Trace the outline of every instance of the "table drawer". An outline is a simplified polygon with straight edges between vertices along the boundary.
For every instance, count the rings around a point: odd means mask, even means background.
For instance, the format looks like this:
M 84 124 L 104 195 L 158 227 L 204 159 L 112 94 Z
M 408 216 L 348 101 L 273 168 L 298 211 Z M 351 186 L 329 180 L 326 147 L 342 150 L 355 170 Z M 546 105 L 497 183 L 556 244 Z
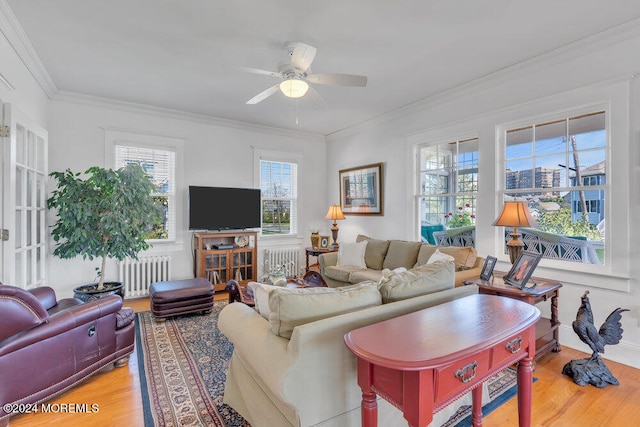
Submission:
M 436 402 L 440 403 L 451 398 L 466 389 L 471 385 L 478 382 L 489 372 L 490 356 L 491 350 L 489 349 L 470 357 L 460 360 L 453 364 L 443 368 L 439 369 L 437 373 L 439 380 L 436 396 Z
M 526 352 L 529 346 L 527 334 L 520 333 L 512 336 L 493 347 L 493 359 L 491 368 L 503 365 L 513 359 L 520 358 L 523 353 Z

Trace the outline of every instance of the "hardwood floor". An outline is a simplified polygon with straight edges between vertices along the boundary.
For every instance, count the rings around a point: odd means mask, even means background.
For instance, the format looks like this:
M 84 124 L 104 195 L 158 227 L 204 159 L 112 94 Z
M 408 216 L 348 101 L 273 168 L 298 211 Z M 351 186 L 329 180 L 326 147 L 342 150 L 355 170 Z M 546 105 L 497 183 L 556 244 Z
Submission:
M 565 347 L 561 353 L 550 353 L 537 361 L 534 376 L 539 379 L 533 386 L 533 407 L 532 426 L 589 427 L 624 427 L 637 424 L 640 419 L 640 370 L 606 360 L 606 364 L 619 380 L 621 385 L 599 389 L 591 386 L 579 387 L 571 379 L 561 374 L 562 368 L 569 360 L 583 358 L 586 354 Z M 55 404 L 98 404 L 98 411 L 94 413 L 45 413 L 18 415 L 10 419 L 10 426 L 15 427 L 27 426 L 31 427 L 61 425 L 66 427 L 143 426 L 143 412 L 138 371 L 137 355 L 134 351 L 127 367 L 111 369 L 107 372 L 101 372 L 69 391 L 49 401 L 55 409 Z M 513 398 L 484 419 L 484 426 L 501 427 L 517 427 L 517 399 Z M 136 312 L 149 310 L 149 299 L 126 300 L 126 305 L 132 307 Z M 215 299 L 226 299 L 226 295 L 218 295 Z

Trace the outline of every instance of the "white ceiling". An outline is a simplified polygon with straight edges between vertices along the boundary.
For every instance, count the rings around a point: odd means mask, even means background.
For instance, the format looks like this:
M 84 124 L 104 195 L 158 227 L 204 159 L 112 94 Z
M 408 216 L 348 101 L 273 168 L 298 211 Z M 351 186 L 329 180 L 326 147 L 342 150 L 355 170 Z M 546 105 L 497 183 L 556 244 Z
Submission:
M 640 17 L 639 0 L 414 0 L 410 1 L 366 0 L 80 0 L 4 0 L 9 4 L 58 90 L 116 99 L 240 121 L 318 133 L 326 135 L 354 125 Z M 276 71 L 278 63 L 288 58 L 283 43 L 297 40 L 318 48 L 311 70 L 318 73 L 349 73 L 369 76 L 367 88 L 316 86 L 326 105 L 318 105 L 306 96 L 295 102 L 278 93 L 256 105 L 245 105 L 247 100 L 278 81 L 273 77 L 240 72 L 233 67 L 250 67 Z

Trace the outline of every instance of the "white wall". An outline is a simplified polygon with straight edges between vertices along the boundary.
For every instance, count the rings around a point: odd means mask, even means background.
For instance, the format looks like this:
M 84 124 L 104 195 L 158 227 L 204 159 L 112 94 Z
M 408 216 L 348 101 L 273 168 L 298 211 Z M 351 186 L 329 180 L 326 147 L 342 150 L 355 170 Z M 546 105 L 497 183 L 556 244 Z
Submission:
M 414 151 L 417 144 L 436 141 L 440 138 L 455 138 L 478 135 L 481 176 L 479 180 L 477 246 L 480 255 L 496 255 L 501 247 L 496 228 L 490 226 L 499 209 L 496 199 L 497 153 L 496 125 L 510 121 L 602 102 L 611 104 L 611 159 L 618 158 L 613 171 L 608 171 L 608 179 L 613 178 L 611 192 L 620 202 L 615 207 L 616 222 L 606 227 L 617 227 L 611 241 L 614 255 L 611 265 L 621 267 L 601 276 L 574 271 L 559 270 L 543 263 L 536 271 L 537 276 L 557 278 L 563 282 L 559 306 L 561 326 L 560 343 L 589 353 L 589 348 L 579 340 L 571 329 L 583 292 L 589 288 L 597 328 L 614 308 L 623 307 L 632 310 L 623 314 L 623 341 L 617 346 L 607 346 L 605 357 L 640 368 L 640 269 L 638 244 L 640 233 L 636 221 L 640 198 L 636 183 L 640 176 L 640 82 L 635 73 L 640 72 L 640 57 L 630 54 L 640 48 L 640 38 L 634 28 L 605 34 L 599 38 L 574 44 L 438 95 L 375 120 L 329 136 L 327 152 L 327 192 L 330 202 L 339 198 L 338 171 L 343 168 L 384 161 L 385 215 L 376 217 L 349 216 L 340 223 L 341 242 L 353 241 L 358 233 L 384 238 L 416 239 L 418 235 L 414 204 Z M 549 316 L 549 303 L 539 305 L 543 315 Z M 504 270 L 510 265 L 504 261 L 497 267 Z M 606 290 L 608 286 L 623 290 Z
M 46 94 L 29 72 L 24 63 L 9 42 L 4 33 L 0 31 L 0 101 L 11 104 L 12 108 L 16 108 L 46 129 L 47 125 L 48 99 Z M 0 13 L 0 24 L 3 23 L 4 16 Z
M 185 139 L 182 179 L 177 188 L 177 245 L 156 245 L 150 252 L 173 255 L 173 279 L 193 277 L 192 233 L 188 231 L 187 210 L 187 186 L 195 185 L 254 188 L 254 147 L 300 154 L 303 160 L 300 170 L 299 213 L 300 222 L 298 238 L 259 238 L 259 249 L 275 245 L 307 245 L 309 222 L 325 214 L 327 204 L 324 195 L 326 145 L 322 136 L 284 131 L 207 118 L 105 102 L 89 98 L 66 94 L 51 103 L 51 117 L 49 129 L 49 170 L 54 171 L 70 168 L 75 171 L 83 171 L 93 165 L 113 167 L 105 164 L 105 127 Z M 62 294 L 71 294 L 73 286 L 93 281 L 98 261 L 66 260 L 50 257 L 50 283 Z M 118 279 L 114 261 L 107 268 L 106 280 Z M 220 206 L 220 209 L 233 209 L 233 206 Z

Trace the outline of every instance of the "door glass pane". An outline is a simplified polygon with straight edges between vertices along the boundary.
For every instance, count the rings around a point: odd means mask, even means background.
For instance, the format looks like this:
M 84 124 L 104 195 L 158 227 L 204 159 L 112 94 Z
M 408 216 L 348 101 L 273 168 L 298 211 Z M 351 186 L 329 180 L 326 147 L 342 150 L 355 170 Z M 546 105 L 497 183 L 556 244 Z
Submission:
M 27 284 L 31 284 L 33 282 L 33 278 L 32 274 L 33 270 L 33 250 L 28 250 L 27 249 L 25 263 L 26 261 L 26 282 Z
M 27 165 L 31 168 L 36 168 L 36 138 L 33 132 L 29 131 L 27 133 Z
M 38 281 L 41 285 L 44 278 L 44 264 L 42 254 L 43 250 L 42 246 L 37 248 L 36 269 L 36 275 L 37 273 L 36 281 Z
M 23 165 L 25 164 L 26 154 L 25 130 L 19 123 L 16 127 L 16 163 Z
M 23 206 L 23 186 L 22 184 L 24 180 L 23 176 L 24 170 L 20 167 L 16 167 L 16 181 L 15 192 L 16 196 L 15 201 L 16 207 L 20 207 Z
M 37 139 L 37 170 L 41 172 L 43 172 L 45 167 L 45 149 L 44 151 L 45 144 L 43 139 L 39 137 Z
M 36 218 L 36 244 L 38 244 L 43 243 L 42 238 L 41 228 L 42 228 L 43 219 L 42 219 L 44 211 L 37 211 L 35 212 Z
M 24 207 L 32 207 L 34 206 L 33 199 L 34 194 L 33 193 L 34 189 L 35 177 L 35 172 L 31 171 L 27 171 L 27 190 L 25 203 Z
M 15 231 L 15 246 L 17 249 L 22 247 L 22 230 L 23 232 L 22 223 L 22 211 L 20 210 L 16 210 L 15 215 L 15 220 L 16 224 Z
M 37 181 L 36 186 L 37 184 L 36 206 L 39 208 L 44 208 L 45 204 L 44 177 L 41 175 L 37 175 Z
M 32 215 L 33 211 L 29 210 L 28 210 L 24 213 L 26 213 L 26 243 L 27 247 L 32 245 L 33 244 L 32 239 Z

